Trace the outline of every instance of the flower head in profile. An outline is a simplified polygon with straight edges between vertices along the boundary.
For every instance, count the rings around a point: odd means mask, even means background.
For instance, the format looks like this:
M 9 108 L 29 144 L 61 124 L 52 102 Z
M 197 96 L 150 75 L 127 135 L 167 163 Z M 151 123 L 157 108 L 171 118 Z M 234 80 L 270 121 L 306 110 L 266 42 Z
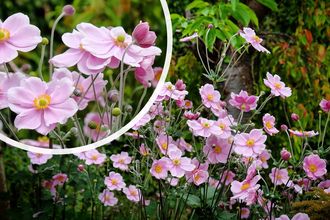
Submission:
M 240 212 L 241 219 L 248 219 L 250 215 L 250 211 L 249 208 L 241 208 L 241 214 Z
M 256 109 L 258 100 L 259 98 L 256 96 L 252 96 L 254 95 L 249 96 L 247 92 L 242 90 L 239 94 L 231 93 L 231 99 L 229 100 L 229 104 L 238 109 L 245 112 L 248 112 L 252 110 Z
M 164 133 L 160 133 L 156 138 L 156 142 L 162 154 L 166 155 L 171 149 L 175 149 L 177 148 L 173 139 L 171 136 Z
M 141 200 L 142 196 L 140 189 L 139 189 L 135 186 L 134 185 L 130 185 L 130 186 L 123 189 L 123 192 L 130 201 L 138 203 L 136 202 L 139 202 Z
M 310 179 L 315 180 L 322 177 L 323 176 L 327 173 L 326 164 L 325 160 L 322 159 L 318 156 L 320 155 L 313 154 L 312 155 L 306 156 L 303 161 L 303 168 L 307 175 Z
M 226 163 L 229 156 L 230 146 L 231 146 L 228 141 L 228 139 L 223 139 L 218 136 L 215 136 L 213 135 L 206 139 L 206 144 L 203 148 L 203 152 L 205 156 L 206 156 L 208 161 L 212 164 L 222 163 Z
M 169 158 L 168 159 L 168 168 L 172 176 L 180 178 L 184 176 L 185 172 L 193 171 L 195 169 L 195 165 L 191 163 L 191 159 L 186 157 L 182 157 L 182 151 L 178 149 L 172 149 L 174 150 L 170 150 L 168 154 Z
M 42 41 L 40 34 L 40 30 L 35 26 L 30 24 L 29 17 L 21 13 L 17 13 L 12 15 L 2 22 L 0 19 L 0 64 L 6 63 L 11 61 L 18 56 L 18 51 L 24 52 L 28 52 L 36 48 L 38 44 Z
M 221 183 L 225 183 L 223 184 L 227 185 L 231 184 L 234 180 L 234 178 L 236 174 L 233 172 L 229 170 L 225 170 L 222 175 L 221 182 Z
M 113 164 L 114 167 L 124 171 L 128 170 L 128 165 L 131 163 L 132 159 L 128 154 L 127 152 L 122 152 L 119 154 L 115 154 L 110 156 L 110 160 L 114 163 Z
M 106 206 L 113 206 L 117 204 L 118 203 L 118 199 L 114 196 L 114 193 L 109 191 L 108 189 L 104 189 L 102 193 L 99 194 L 98 199 Z
M 267 138 L 267 136 L 263 134 L 261 129 L 254 129 L 249 132 L 251 133 L 245 133 L 237 134 L 234 138 L 234 142 L 236 146 L 234 150 L 236 153 L 247 157 L 256 156 L 262 153 L 265 148 L 265 144 L 264 144 Z
M 319 133 L 316 131 L 317 132 L 313 131 L 300 131 L 296 130 L 288 129 L 290 133 L 291 134 L 298 137 L 313 137 L 318 135 Z
M 220 92 L 215 90 L 213 86 L 214 85 L 208 84 L 204 84 L 199 90 L 200 96 L 201 94 L 202 101 L 205 107 L 209 108 L 214 107 L 214 108 L 216 107 L 218 102 L 220 101 L 220 96 L 221 98 Z
M 27 154 L 30 160 L 31 164 L 35 164 L 40 165 L 47 163 L 48 160 L 52 158 L 52 155 L 50 154 L 43 154 L 39 153 L 27 152 Z
M 263 119 L 263 124 L 265 132 L 266 132 L 270 135 L 278 134 L 279 130 L 275 128 L 275 117 L 271 115 L 268 113 L 267 113 L 263 116 L 262 121 Z
M 154 31 L 150 31 L 150 27 L 148 23 L 149 22 L 140 22 L 135 28 L 132 33 L 132 36 L 134 40 L 139 46 L 143 48 L 146 48 L 150 47 L 154 45 L 157 38 L 157 37 Z
M 8 94 L 9 108 L 14 112 L 18 114 L 15 119 L 14 123 L 16 128 L 21 129 L 31 129 L 35 130 L 41 134 L 45 135 L 55 128 L 57 123 L 63 124 L 66 123 L 67 119 L 73 116 L 77 112 L 78 108 L 77 103 L 70 97 L 74 89 L 70 81 L 66 79 L 53 81 L 47 83 L 36 77 L 31 77 L 21 81 L 20 87 L 14 87 L 8 90 Z
M 163 86 L 158 99 L 162 100 L 166 99 L 180 100 L 184 100 L 185 96 L 189 93 L 185 90 L 181 90 L 177 89 L 175 85 L 174 85 L 170 82 L 165 82 L 165 83 Z
M 126 186 L 125 182 L 124 181 L 122 176 L 118 173 L 116 173 L 112 171 L 112 172 L 109 173 L 109 176 L 105 177 L 104 182 L 108 189 L 111 190 L 120 190 Z
M 240 182 L 236 180 L 231 183 L 231 188 L 230 188 L 233 194 L 233 198 L 232 196 L 231 199 L 238 199 L 244 201 L 250 196 L 251 196 L 250 193 L 253 194 L 259 189 L 260 185 L 256 183 L 262 178 L 258 175 L 250 179 L 245 179 L 244 181 Z
M 287 185 L 289 180 L 288 172 L 287 169 L 272 168 L 271 173 L 270 172 L 269 176 L 271 180 L 274 185 Z
M 330 100 L 322 99 L 319 105 L 323 111 L 327 113 L 330 112 Z
M 258 51 L 263 52 L 270 53 L 266 48 L 261 45 L 261 42 L 264 40 L 259 37 L 258 37 L 253 29 L 246 27 L 245 28 L 244 26 L 243 31 L 240 31 L 240 36 L 241 36 L 249 43 Z
M 271 155 L 268 150 L 263 150 L 259 156 L 258 155 L 258 160 L 260 160 L 260 166 L 263 168 L 268 168 L 268 165 L 267 161 L 269 160 Z
M 158 179 L 166 179 L 168 175 L 169 167 L 168 158 L 167 158 L 164 157 L 159 160 L 157 160 L 153 161 L 152 166 L 150 170 L 151 175 Z
M 94 164 L 99 165 L 103 164 L 105 162 L 106 156 L 106 155 L 101 153 L 97 150 L 95 149 L 91 149 L 93 150 L 90 150 L 86 152 L 84 152 L 85 159 L 85 163 L 88 165 Z
M 283 98 L 285 98 L 291 96 L 292 93 L 291 88 L 285 86 L 285 85 L 281 80 L 281 79 L 277 74 L 273 75 L 268 72 L 267 71 L 266 77 L 268 78 L 264 79 L 264 84 L 271 89 L 271 94 L 275 96 L 280 96 Z

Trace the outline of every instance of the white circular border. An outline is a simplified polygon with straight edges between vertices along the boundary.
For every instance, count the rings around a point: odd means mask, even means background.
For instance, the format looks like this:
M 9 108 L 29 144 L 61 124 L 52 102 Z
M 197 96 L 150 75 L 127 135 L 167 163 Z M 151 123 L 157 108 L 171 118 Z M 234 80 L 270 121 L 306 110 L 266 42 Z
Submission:
M 171 60 L 172 52 L 173 39 L 172 26 L 169 9 L 166 0 L 160 0 L 165 18 L 167 34 L 167 46 L 165 62 L 162 73 L 161 77 L 157 86 L 151 97 L 147 103 L 143 108 L 136 116 L 136 117 L 118 131 L 108 137 L 94 143 L 87 145 L 79 147 L 66 149 L 48 149 L 40 148 L 24 144 L 11 139 L 7 137 L 7 136 L 0 132 L 0 140 L 12 146 L 35 153 L 48 154 L 60 155 L 78 153 L 94 149 L 98 147 L 106 145 L 110 143 L 122 135 L 130 129 L 146 114 L 147 114 L 152 105 L 155 101 L 157 97 L 165 82 L 169 69 Z

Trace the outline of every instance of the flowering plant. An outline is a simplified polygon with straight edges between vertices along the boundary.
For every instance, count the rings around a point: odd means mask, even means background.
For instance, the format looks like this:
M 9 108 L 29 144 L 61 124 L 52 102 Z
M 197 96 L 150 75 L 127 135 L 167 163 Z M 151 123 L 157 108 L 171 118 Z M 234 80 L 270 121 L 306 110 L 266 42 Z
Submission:
M 156 86 L 161 70 L 153 68 L 155 58 L 161 54 L 161 49 L 155 46 L 157 36 L 150 28 L 148 22 L 140 22 L 135 28 L 131 35 L 127 34 L 123 27 L 97 27 L 89 23 L 79 23 L 71 33 L 65 33 L 61 39 L 68 48 L 64 53 L 53 56 L 55 28 L 62 17 L 74 15 L 75 11 L 72 6 L 66 5 L 54 23 L 51 34 L 49 53 L 49 74 L 46 74 L 43 65 L 48 39 L 41 37 L 40 30 L 35 26 L 30 24 L 29 17 L 21 13 L 17 13 L 0 22 L 0 45 L 1 51 L 0 64 L 3 69 L 0 73 L 1 95 L 1 109 L 7 109 L 16 114 L 13 124 L 9 113 L 1 113 L 1 119 L 13 138 L 40 147 L 51 147 L 58 146 L 62 148 L 85 145 L 108 136 L 118 130 L 139 111 L 143 102 L 146 97 L 148 88 Z M 42 48 L 38 71 L 38 77 L 30 75 L 17 69 L 13 61 L 18 55 L 17 51 L 28 52 L 36 48 L 41 42 Z M 132 108 L 124 98 L 126 80 L 130 77 L 132 71 L 138 84 L 142 84 L 143 92 L 134 112 Z M 41 137 L 42 141 L 32 142 L 34 141 L 21 140 L 19 131 L 24 129 L 33 130 L 46 137 Z M 108 69 L 114 72 L 119 68 L 118 74 L 107 75 L 103 73 Z M 76 137 L 78 141 L 72 141 Z

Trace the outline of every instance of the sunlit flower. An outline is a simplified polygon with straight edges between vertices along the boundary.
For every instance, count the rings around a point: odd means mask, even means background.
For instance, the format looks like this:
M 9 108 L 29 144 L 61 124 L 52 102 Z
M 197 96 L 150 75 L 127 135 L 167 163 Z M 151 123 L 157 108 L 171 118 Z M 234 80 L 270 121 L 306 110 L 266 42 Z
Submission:
M 133 202 L 138 202 L 140 201 L 142 197 L 140 189 L 137 189 L 137 187 L 133 185 L 131 185 L 127 188 L 125 188 L 124 187 L 123 192 L 126 196 L 127 198 L 128 199 Z
M 201 94 L 202 101 L 205 107 L 209 108 L 214 107 L 216 107 L 217 103 L 219 102 L 221 97 L 220 92 L 215 90 L 213 86 L 214 85 L 208 84 L 204 84 L 199 90 L 200 96 Z
M 118 203 L 118 199 L 114 196 L 114 193 L 109 191 L 108 189 L 104 189 L 102 193 L 99 194 L 98 199 L 106 206 L 113 206 L 117 204 Z
M 206 141 L 206 145 L 203 148 L 203 152 L 207 159 L 211 164 L 222 163 L 226 163 L 228 158 L 229 158 L 229 153 L 231 145 L 229 144 L 227 139 L 223 139 L 218 137 L 219 136 L 215 136 L 211 135 L 213 136 L 208 137 Z
M 132 159 L 128 154 L 127 152 L 122 152 L 119 154 L 115 154 L 110 156 L 110 158 L 113 163 L 113 165 L 114 167 L 124 171 L 128 170 L 128 165 L 131 163 Z
M 260 180 L 261 177 L 258 175 L 251 179 L 247 179 L 241 182 L 237 181 L 236 180 L 231 183 L 231 188 L 230 188 L 233 194 L 233 198 L 232 196 L 231 199 L 238 199 L 243 201 L 248 198 L 249 194 L 249 191 L 255 192 L 259 189 L 260 185 L 256 183 Z
M 104 163 L 106 158 L 106 155 L 101 153 L 95 149 L 91 150 L 90 150 L 84 153 L 85 157 L 85 163 L 88 165 L 94 164 L 99 165 Z
M 0 64 L 6 63 L 11 61 L 18 56 L 18 51 L 27 52 L 32 50 L 36 48 L 38 44 L 43 40 L 40 35 L 40 31 L 35 25 L 30 25 L 29 17 L 21 13 L 16 13 L 7 18 L 4 22 L 0 21 Z
M 265 144 L 264 144 L 267 138 L 267 136 L 262 134 L 262 130 L 260 129 L 254 129 L 249 132 L 251 133 L 245 133 L 237 134 L 234 138 L 234 142 L 236 146 L 234 150 L 236 153 L 247 157 L 254 156 L 261 154 L 262 152 L 265 148 Z
M 35 164 L 40 165 L 47 163 L 48 160 L 52 158 L 52 155 L 50 154 L 43 154 L 39 153 L 27 152 L 27 154 L 30 159 L 31 164 Z
M 307 175 L 310 179 L 315 180 L 321 177 L 327 173 L 326 165 L 326 161 L 320 158 L 319 155 L 313 154 L 312 155 L 306 156 L 304 159 L 303 164 L 303 168 Z
M 256 109 L 258 100 L 259 98 L 256 96 L 252 96 L 254 95 L 249 96 L 247 92 L 242 90 L 241 90 L 239 94 L 231 93 L 231 99 L 229 100 L 229 104 L 238 109 L 245 112 L 248 112 L 252 110 Z
M 267 113 L 263 116 L 263 119 L 262 117 L 264 129 L 269 135 L 273 135 L 278 133 L 279 131 L 279 130 L 275 128 L 275 117 Z
M 111 190 L 120 190 L 126 186 L 125 182 L 124 182 L 123 178 L 119 173 L 111 172 L 110 171 L 109 176 L 105 177 L 104 182 L 104 183 L 110 191 Z
M 166 179 L 168 175 L 169 168 L 169 164 L 167 158 L 164 157 L 159 160 L 157 160 L 153 161 L 152 166 L 150 170 L 150 172 L 155 178 L 160 179 Z
M 78 111 L 78 107 L 75 101 L 70 97 L 74 89 L 70 81 L 65 79 L 54 81 L 47 83 L 36 77 L 31 77 L 21 81 L 20 87 L 15 87 L 8 90 L 8 94 L 9 108 L 14 112 L 18 114 L 15 119 L 14 123 L 16 128 L 21 129 L 34 129 L 41 134 L 45 135 L 55 128 L 57 123 L 63 124 L 66 123 L 67 119 L 73 116 Z
M 208 137 L 212 135 L 218 135 L 222 133 L 223 133 L 220 127 L 216 126 L 215 121 L 206 119 L 207 118 L 200 118 L 197 120 L 188 120 L 187 123 L 190 129 L 193 133 L 195 137 L 196 136 Z
M 269 176 L 271 180 L 274 185 L 286 185 L 288 183 L 289 179 L 288 173 L 287 169 L 284 169 L 272 168 L 271 173 L 270 172 Z
M 271 94 L 275 96 L 280 96 L 283 98 L 291 96 L 292 93 L 291 88 L 287 87 L 285 87 L 285 85 L 281 80 L 281 78 L 277 75 L 275 74 L 274 76 L 267 72 L 266 77 L 267 75 L 267 79 L 264 79 L 264 84 L 271 89 Z
M 249 43 L 258 51 L 263 52 L 270 53 L 266 48 L 261 45 L 261 42 L 264 40 L 259 37 L 258 37 L 253 29 L 246 27 L 245 28 L 244 26 L 243 31 L 240 31 L 240 35 Z
M 195 165 L 191 163 L 191 159 L 186 157 L 182 157 L 182 153 L 181 150 L 177 149 L 172 149 L 174 150 L 170 150 L 168 154 L 169 157 L 168 162 L 168 168 L 172 176 L 180 178 L 184 176 L 185 172 L 193 171 L 195 169 Z

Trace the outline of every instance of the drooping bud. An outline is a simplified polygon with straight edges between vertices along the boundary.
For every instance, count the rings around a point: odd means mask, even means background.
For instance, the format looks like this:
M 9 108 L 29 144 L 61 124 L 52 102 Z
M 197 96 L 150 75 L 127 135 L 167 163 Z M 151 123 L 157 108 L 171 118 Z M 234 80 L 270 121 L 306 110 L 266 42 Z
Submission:
M 299 119 L 299 115 L 298 115 L 294 113 L 291 114 L 291 119 L 294 121 L 298 121 Z
M 75 10 L 73 6 L 71 5 L 65 5 L 62 10 L 62 13 L 66 16 L 71 16 L 75 14 Z
M 155 33 L 155 32 L 149 30 L 150 28 L 148 22 L 142 22 L 136 26 L 132 34 L 133 37 L 137 44 L 142 47 L 145 48 L 149 47 L 154 45 L 157 37 Z
M 44 45 L 48 45 L 49 44 L 49 40 L 47 38 L 43 37 L 42 40 L 41 44 Z
M 280 153 L 281 157 L 284 161 L 288 161 L 291 157 L 291 153 L 285 149 L 283 148 Z
M 284 131 L 288 130 L 288 127 L 284 124 L 281 125 L 281 130 Z
M 118 90 L 113 89 L 115 90 L 110 90 L 108 94 L 108 97 L 111 102 L 115 103 L 117 102 L 119 98 L 119 94 Z

